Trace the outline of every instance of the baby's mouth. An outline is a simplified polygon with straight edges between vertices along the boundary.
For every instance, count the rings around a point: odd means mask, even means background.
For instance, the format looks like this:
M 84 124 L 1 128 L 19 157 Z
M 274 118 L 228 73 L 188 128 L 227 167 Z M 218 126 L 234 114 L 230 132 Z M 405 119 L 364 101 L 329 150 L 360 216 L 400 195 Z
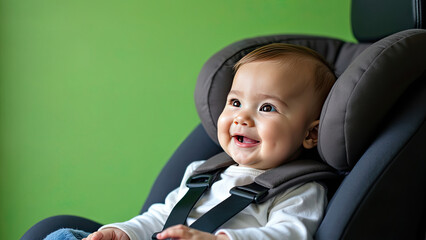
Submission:
M 238 135 L 234 136 L 237 141 L 241 143 L 250 144 L 256 144 L 260 142 L 260 141 L 255 140 L 241 135 Z

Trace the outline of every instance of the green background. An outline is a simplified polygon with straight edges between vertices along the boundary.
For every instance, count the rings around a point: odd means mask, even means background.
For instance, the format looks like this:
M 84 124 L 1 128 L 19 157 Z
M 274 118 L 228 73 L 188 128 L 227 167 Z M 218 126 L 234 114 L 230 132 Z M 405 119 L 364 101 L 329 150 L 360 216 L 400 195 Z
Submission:
M 239 1 L 221 0 L 214 1 L 80 0 L 0 0 L 0 233 L 1 239 L 18 239 L 25 231 L 39 220 L 53 215 L 68 214 L 83 216 L 104 223 L 128 220 L 138 213 L 157 174 L 179 144 L 199 122 L 193 101 L 193 92 L 197 75 L 205 61 L 213 54 L 230 43 L 249 37 L 274 34 L 292 33 L 328 36 L 354 41 L 350 26 L 350 0 L 293 0 Z

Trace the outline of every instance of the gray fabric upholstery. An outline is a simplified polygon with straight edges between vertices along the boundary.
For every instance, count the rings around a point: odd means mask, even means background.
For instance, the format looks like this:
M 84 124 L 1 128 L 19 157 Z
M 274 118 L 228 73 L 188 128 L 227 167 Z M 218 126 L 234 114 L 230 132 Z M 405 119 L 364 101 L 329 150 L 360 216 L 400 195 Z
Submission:
M 338 54 L 337 58 L 334 63 L 335 71 L 336 76 L 339 77 L 359 54 L 371 45 L 372 44 L 366 43 L 360 44 L 348 43 L 344 43 L 341 47 Z
M 424 62 L 426 62 L 426 44 L 420 44 L 426 42 L 426 30 L 407 30 L 388 37 L 372 45 L 347 43 L 338 40 L 305 36 L 288 36 L 284 35 L 272 36 L 244 40 L 233 44 L 214 55 L 204 66 L 199 76 L 195 93 L 195 101 L 201 121 L 209 136 L 217 143 L 216 128 L 217 120 L 225 103 L 227 94 L 231 86 L 234 73 L 232 67 L 240 58 L 257 47 L 274 42 L 283 42 L 304 45 L 316 50 L 335 66 L 337 75 L 341 75 L 332 90 L 322 112 L 320 128 L 319 151 L 323 159 L 329 164 L 339 170 L 347 171 L 351 169 L 373 139 L 386 113 L 409 85 L 425 71 Z
M 337 169 L 346 171 L 351 169 L 371 143 L 378 130 L 385 116 L 408 86 L 426 71 L 426 30 L 407 30 L 390 36 L 374 44 L 358 56 L 338 80 L 331 91 L 323 109 L 320 120 L 319 139 L 318 149 L 323 159 L 329 164 Z
M 408 29 L 412 29 L 417 28 L 421 29 L 426 27 L 424 21 L 426 8 L 424 0 L 373 0 L 355 0 L 357 1 L 352 1 L 351 16 L 352 29 L 355 36 L 360 42 L 374 42 L 394 33 Z
M 266 188 L 267 192 L 266 196 L 255 202 L 262 203 L 296 185 L 312 181 L 316 181 L 341 182 L 341 176 L 332 168 L 328 165 L 315 158 L 316 155 L 312 156 L 312 152 L 307 151 L 296 161 L 288 162 L 276 168 L 270 169 L 255 178 L 254 182 L 263 187 Z M 234 160 L 230 157 L 224 151 L 207 160 L 194 171 L 193 176 L 215 172 L 235 164 Z M 253 189 L 252 187 L 248 187 L 248 189 Z
M 390 113 L 374 141 L 369 147 L 343 182 L 329 204 L 326 215 L 317 232 L 315 239 L 319 240 L 342 239 L 425 239 L 426 195 L 425 189 L 426 179 L 424 172 L 426 168 L 426 148 L 424 139 L 426 138 L 426 76 L 425 74 L 407 89 L 406 93 L 400 98 L 394 108 Z
M 304 45 L 310 47 L 324 55 L 326 59 L 336 66 L 336 73 L 341 75 L 332 90 L 321 114 L 320 136 L 318 149 L 323 159 L 329 164 L 339 170 L 347 171 L 351 169 L 373 139 L 386 113 L 390 109 L 407 87 L 425 71 L 426 53 L 426 36 L 426 30 L 417 29 L 404 31 L 390 36 L 372 45 L 344 43 L 333 39 L 316 38 L 304 36 L 287 36 L 283 35 L 243 40 L 231 45 L 212 57 L 204 66 L 199 76 L 195 94 L 195 99 L 198 112 L 203 125 L 210 137 L 217 142 L 216 129 L 217 120 L 225 103 L 227 94 L 232 84 L 233 72 L 233 66 L 241 57 L 257 47 L 273 42 L 284 42 Z

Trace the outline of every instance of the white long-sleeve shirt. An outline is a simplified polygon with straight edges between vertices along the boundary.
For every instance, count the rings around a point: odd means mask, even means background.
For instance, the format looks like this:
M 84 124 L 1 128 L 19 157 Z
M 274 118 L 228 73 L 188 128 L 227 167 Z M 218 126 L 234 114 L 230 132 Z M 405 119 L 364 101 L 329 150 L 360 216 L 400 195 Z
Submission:
M 261 204 L 251 204 L 219 228 L 215 234 L 224 233 L 232 240 L 248 240 L 275 239 L 280 240 L 289 239 L 293 240 L 304 239 L 311 239 L 317 228 L 323 216 L 326 204 L 326 192 L 323 186 L 315 182 L 311 182 L 291 188 Z M 197 167 L 205 161 L 197 161 L 188 166 L 179 188 L 169 193 L 165 200 L 165 203 L 152 205 L 147 212 L 133 218 L 127 222 L 110 224 L 106 225 L 101 228 L 114 227 L 121 229 L 133 240 L 150 240 L 153 233 L 161 231 L 165 222 L 176 203 L 184 196 L 188 189 L 185 185 L 186 181 Z M 256 177 L 265 171 L 233 165 L 221 173 L 220 177 L 195 205 L 187 220 L 188 225 L 192 224 L 198 218 L 215 206 L 230 196 L 229 190 L 235 186 L 245 185 L 253 182 Z

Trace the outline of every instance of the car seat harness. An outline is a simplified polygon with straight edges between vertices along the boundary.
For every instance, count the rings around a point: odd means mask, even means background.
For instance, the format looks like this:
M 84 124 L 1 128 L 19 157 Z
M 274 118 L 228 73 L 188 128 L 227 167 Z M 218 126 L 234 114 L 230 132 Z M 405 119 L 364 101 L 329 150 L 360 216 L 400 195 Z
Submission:
M 301 159 L 286 163 L 276 168 L 268 170 L 255 178 L 254 182 L 243 186 L 237 186 L 231 189 L 229 197 L 210 210 L 194 222 L 189 227 L 202 231 L 212 233 L 222 225 L 249 205 L 253 203 L 258 204 L 262 203 L 282 192 L 296 185 L 312 181 L 331 180 L 335 180 L 339 178 L 339 174 L 332 168 L 326 164 L 316 160 L 308 159 Z M 175 225 L 180 224 L 186 225 L 186 220 L 189 214 L 196 203 L 218 178 L 221 172 L 235 163 L 226 153 L 222 152 L 214 156 L 201 165 L 195 170 L 193 175 L 187 180 L 186 185 L 189 189 L 182 199 L 175 205 L 164 225 L 163 230 Z M 156 239 L 157 233 L 153 233 L 152 239 Z

